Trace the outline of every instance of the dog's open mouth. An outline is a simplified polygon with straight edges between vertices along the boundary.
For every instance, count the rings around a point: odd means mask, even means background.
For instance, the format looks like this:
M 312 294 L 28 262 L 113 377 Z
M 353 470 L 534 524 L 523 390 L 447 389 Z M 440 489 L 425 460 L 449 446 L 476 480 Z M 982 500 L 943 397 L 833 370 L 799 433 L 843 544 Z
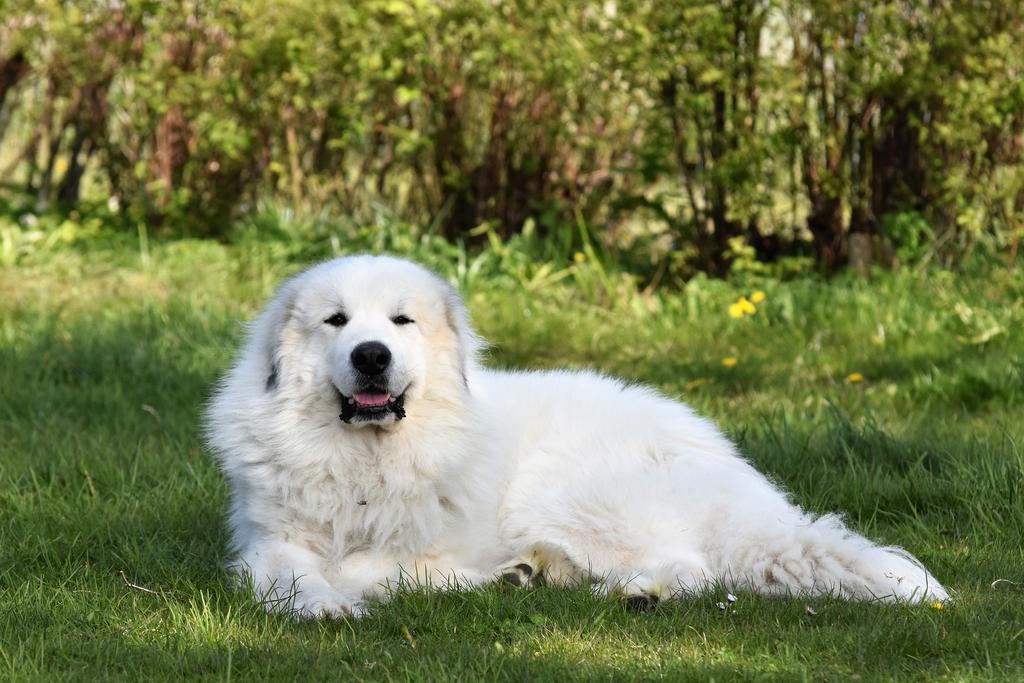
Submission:
M 389 415 L 393 415 L 396 421 L 405 417 L 404 403 L 405 392 L 395 397 L 382 388 L 374 387 L 367 387 L 348 396 L 338 391 L 341 403 L 340 419 L 345 423 L 379 421 L 385 418 Z

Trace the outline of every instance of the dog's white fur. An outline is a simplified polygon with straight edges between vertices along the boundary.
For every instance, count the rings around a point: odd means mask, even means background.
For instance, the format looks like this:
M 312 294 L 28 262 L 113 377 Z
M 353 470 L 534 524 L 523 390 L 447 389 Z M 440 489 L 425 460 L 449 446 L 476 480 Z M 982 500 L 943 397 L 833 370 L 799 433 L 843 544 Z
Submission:
M 713 424 L 652 390 L 588 372 L 495 372 L 477 364 L 478 342 L 459 297 L 449 285 L 416 264 L 388 257 L 356 256 L 321 263 L 285 283 L 255 323 L 238 360 L 213 397 L 208 410 L 208 438 L 231 485 L 231 521 L 238 573 L 249 578 L 269 609 L 290 610 L 305 616 L 360 614 L 365 599 L 386 596 L 388 586 L 410 577 L 439 587 L 477 585 L 503 575 L 523 584 L 542 575 L 551 583 L 592 578 L 600 588 L 655 598 L 704 589 L 716 581 L 769 594 L 834 594 L 852 599 L 946 600 L 947 592 L 913 557 L 898 548 L 881 547 L 847 529 L 837 516 L 813 517 L 790 502 L 786 495 L 748 464 Z M 340 403 L 358 389 L 350 357 L 354 346 L 378 340 L 392 351 L 387 387 L 395 397 L 405 391 L 405 414 L 349 424 L 339 419 Z M 348 323 L 338 328 L 323 321 L 343 310 Z M 415 322 L 395 325 L 398 314 Z

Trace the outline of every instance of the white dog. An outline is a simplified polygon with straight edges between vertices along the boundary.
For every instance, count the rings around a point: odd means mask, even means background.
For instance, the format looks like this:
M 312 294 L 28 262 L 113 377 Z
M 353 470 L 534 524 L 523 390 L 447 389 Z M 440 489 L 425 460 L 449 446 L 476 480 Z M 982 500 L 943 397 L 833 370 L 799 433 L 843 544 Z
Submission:
M 587 372 L 494 372 L 478 365 L 479 342 L 454 289 L 414 263 L 387 257 L 357 256 L 322 263 L 287 281 L 255 322 L 240 357 L 215 394 L 208 410 L 208 438 L 231 485 L 230 522 L 240 575 L 248 577 L 268 608 L 312 617 L 360 614 L 365 599 L 386 596 L 390 585 L 409 578 L 441 587 L 476 585 L 499 578 L 514 584 L 592 580 L 597 588 L 619 592 L 636 608 L 677 593 L 703 590 L 717 581 L 771 595 L 829 593 L 852 599 L 946 600 L 947 592 L 912 556 L 895 547 L 881 547 L 847 529 L 836 515 L 815 518 L 792 504 L 784 493 L 751 467 L 713 424 L 653 390 Z

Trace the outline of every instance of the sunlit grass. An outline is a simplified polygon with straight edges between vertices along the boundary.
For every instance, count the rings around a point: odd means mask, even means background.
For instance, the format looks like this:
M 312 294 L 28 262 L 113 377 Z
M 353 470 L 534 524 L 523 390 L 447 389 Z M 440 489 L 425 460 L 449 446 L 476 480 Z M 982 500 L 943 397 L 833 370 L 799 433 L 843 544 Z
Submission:
M 447 595 L 404 591 L 359 622 L 298 623 L 264 613 L 247 597 L 232 590 L 225 574 L 224 485 L 201 445 L 197 428 L 200 406 L 237 345 L 243 326 L 279 280 L 308 262 L 310 255 L 260 243 L 237 246 L 182 242 L 150 245 L 145 263 L 137 251 L 120 247 L 55 251 L 0 271 L 0 678 L 168 677 L 429 680 L 760 678 L 1020 679 L 1024 674 L 1024 341 L 1024 279 L 999 267 L 968 274 L 904 271 L 867 278 L 706 281 L 646 293 L 592 256 L 544 265 L 513 253 L 476 256 L 411 246 L 460 285 L 489 346 L 488 362 L 497 366 L 589 366 L 654 384 L 721 422 L 750 458 L 814 511 L 842 510 L 856 528 L 917 553 L 951 589 L 956 599 L 945 608 L 853 605 L 831 600 L 767 600 L 746 594 L 722 611 L 720 593 L 661 605 L 651 614 L 633 614 L 584 590 L 482 591 Z M 742 296 L 748 302 L 739 318 L 729 312 Z

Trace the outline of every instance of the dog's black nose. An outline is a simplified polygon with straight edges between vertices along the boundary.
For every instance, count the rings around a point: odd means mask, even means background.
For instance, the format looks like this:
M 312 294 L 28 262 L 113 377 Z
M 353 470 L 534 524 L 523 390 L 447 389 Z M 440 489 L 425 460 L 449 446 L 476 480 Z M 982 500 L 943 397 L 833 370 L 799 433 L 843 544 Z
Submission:
M 362 343 L 355 347 L 351 354 L 351 361 L 354 368 L 365 375 L 372 376 L 381 374 L 389 365 L 391 358 L 391 354 L 388 348 L 380 342 L 373 341 Z

